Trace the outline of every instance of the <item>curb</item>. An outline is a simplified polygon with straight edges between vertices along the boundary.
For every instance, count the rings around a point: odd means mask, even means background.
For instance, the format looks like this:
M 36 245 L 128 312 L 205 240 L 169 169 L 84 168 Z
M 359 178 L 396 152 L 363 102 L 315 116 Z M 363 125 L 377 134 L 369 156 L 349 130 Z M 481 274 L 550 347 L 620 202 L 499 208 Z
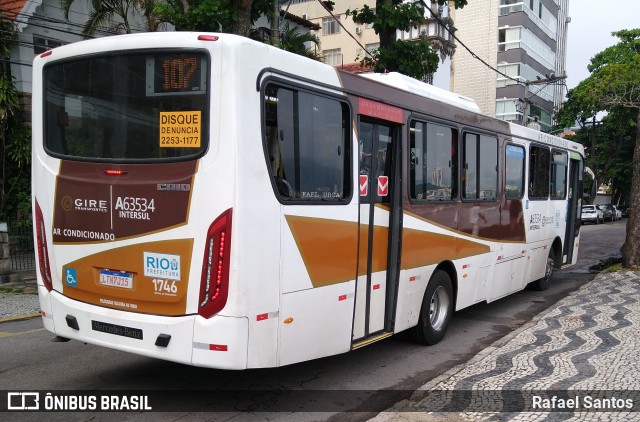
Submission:
M 19 321 L 24 320 L 36 318 L 41 316 L 41 313 L 37 313 L 25 314 L 16 316 L 1 318 L 0 319 L 0 323 L 9 322 Z

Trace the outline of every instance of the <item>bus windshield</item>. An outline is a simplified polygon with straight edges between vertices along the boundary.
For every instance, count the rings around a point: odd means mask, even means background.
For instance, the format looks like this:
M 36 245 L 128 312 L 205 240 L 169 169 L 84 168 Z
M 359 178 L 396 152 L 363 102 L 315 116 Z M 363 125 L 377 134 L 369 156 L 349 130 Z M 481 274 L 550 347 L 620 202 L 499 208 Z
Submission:
M 135 162 L 148 161 L 173 161 L 195 158 L 203 153 L 207 145 L 209 59 L 204 52 L 183 50 L 170 50 L 138 51 L 114 54 L 91 55 L 47 65 L 44 70 L 44 146 L 49 155 L 70 160 Z

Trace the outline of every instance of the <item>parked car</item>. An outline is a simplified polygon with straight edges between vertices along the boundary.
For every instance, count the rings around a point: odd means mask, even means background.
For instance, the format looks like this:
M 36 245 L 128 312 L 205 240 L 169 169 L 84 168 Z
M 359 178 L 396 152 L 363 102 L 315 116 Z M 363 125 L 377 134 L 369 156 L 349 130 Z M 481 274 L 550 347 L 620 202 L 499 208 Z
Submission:
M 582 205 L 581 220 L 583 224 L 588 222 L 592 223 L 599 224 L 604 222 L 604 214 L 602 210 L 593 205 Z
M 622 218 L 622 213 L 618 208 L 617 206 L 613 205 L 612 206 L 613 210 L 614 208 L 615 214 L 615 219 L 617 220 L 621 220 Z
M 621 205 L 623 206 L 619 206 L 618 208 L 621 212 L 622 217 L 628 217 L 629 215 L 629 209 L 630 209 L 628 205 Z
M 604 221 L 608 220 L 610 221 L 614 221 L 615 217 L 615 212 L 609 203 L 605 205 L 597 205 L 596 207 L 602 211 L 604 215 Z

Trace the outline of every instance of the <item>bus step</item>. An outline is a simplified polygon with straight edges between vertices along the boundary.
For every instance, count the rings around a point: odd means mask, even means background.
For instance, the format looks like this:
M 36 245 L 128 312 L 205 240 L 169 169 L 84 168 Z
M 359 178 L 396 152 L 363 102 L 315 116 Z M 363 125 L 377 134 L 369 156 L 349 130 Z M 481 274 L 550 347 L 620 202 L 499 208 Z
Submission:
M 352 350 L 354 350 L 365 346 L 378 341 L 389 337 L 393 335 L 393 332 L 385 332 L 374 336 L 357 342 L 352 345 Z

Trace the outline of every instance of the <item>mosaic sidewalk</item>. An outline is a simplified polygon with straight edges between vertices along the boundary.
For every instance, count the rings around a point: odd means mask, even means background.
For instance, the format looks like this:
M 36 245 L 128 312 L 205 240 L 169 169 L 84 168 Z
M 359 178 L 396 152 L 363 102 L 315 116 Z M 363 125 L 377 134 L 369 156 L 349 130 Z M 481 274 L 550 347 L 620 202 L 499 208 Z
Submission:
M 375 422 L 396 421 L 446 420 L 482 420 L 495 421 L 512 420 L 531 421 L 640 420 L 640 272 L 603 273 L 577 291 L 566 297 L 522 327 L 494 343 L 466 363 L 451 370 L 417 390 L 411 399 L 403 401 L 374 418 Z

